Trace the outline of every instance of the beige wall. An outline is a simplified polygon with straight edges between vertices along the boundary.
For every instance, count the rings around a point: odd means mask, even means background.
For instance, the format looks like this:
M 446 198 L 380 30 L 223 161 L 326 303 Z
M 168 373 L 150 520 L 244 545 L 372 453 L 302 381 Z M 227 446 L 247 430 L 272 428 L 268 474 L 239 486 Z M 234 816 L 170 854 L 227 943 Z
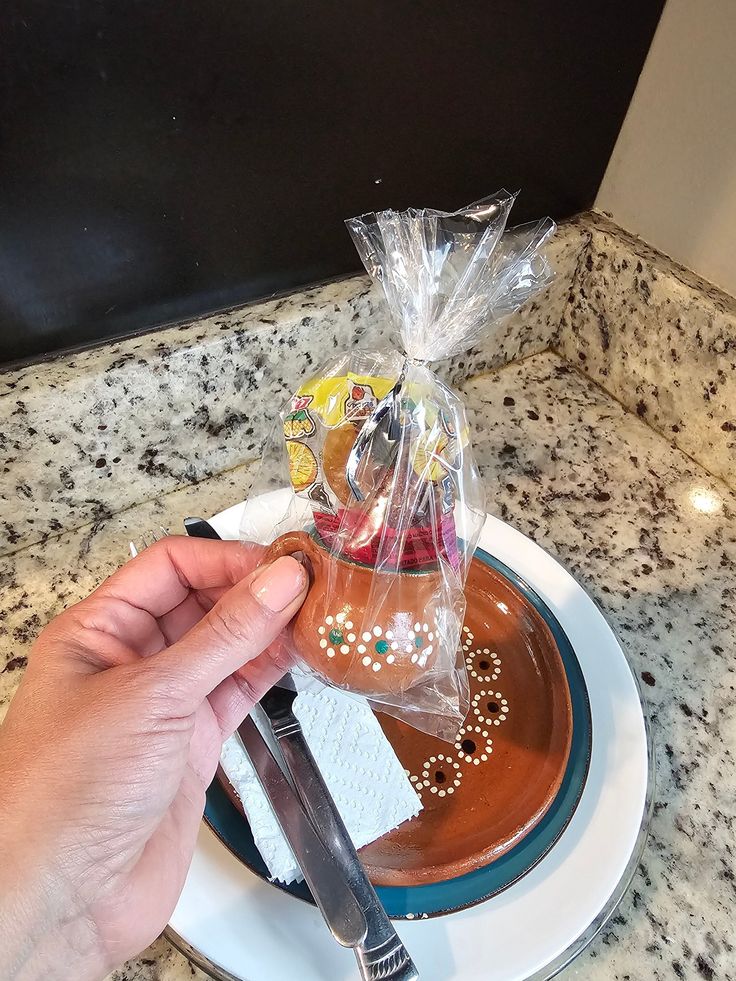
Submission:
M 736 0 L 668 0 L 596 201 L 596 209 L 610 213 L 616 222 L 732 294 L 736 296 Z

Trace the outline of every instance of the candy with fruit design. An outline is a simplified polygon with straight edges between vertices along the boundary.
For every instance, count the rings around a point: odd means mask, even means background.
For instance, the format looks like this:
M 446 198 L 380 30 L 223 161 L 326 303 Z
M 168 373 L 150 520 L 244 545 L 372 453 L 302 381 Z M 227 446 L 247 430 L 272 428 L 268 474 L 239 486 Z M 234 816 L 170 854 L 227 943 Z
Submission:
M 316 428 L 315 422 L 309 411 L 309 406 L 313 399 L 313 395 L 296 395 L 292 401 L 291 411 L 284 417 L 284 434 L 286 439 L 300 439 L 314 435 Z
M 312 450 L 304 443 L 294 440 L 288 440 L 287 445 L 290 478 L 295 491 L 300 492 L 307 491 L 316 481 L 318 474 L 318 467 L 317 460 Z

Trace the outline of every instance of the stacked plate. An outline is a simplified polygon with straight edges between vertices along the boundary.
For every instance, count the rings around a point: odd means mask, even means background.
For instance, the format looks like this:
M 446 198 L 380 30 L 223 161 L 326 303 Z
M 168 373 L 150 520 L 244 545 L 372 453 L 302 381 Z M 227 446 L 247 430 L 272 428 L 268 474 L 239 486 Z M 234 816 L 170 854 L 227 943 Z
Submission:
M 471 684 L 471 711 L 453 746 L 384 717 L 380 723 L 424 802 L 422 814 L 360 852 L 388 914 L 405 921 L 396 925 L 424 979 L 495 979 L 511 981 L 552 977 L 586 945 L 611 914 L 632 876 L 643 844 L 649 814 L 651 750 L 638 686 L 614 635 L 591 599 L 551 557 L 507 524 L 488 517 L 468 580 L 463 646 Z M 205 821 L 187 882 L 170 924 L 169 938 L 213 977 L 261 981 L 313 981 L 354 976 L 353 954 L 334 945 L 303 884 L 280 888 L 271 884 L 236 798 L 225 783 L 215 782 L 209 791 Z M 237 538 L 241 505 L 212 519 L 222 538 Z

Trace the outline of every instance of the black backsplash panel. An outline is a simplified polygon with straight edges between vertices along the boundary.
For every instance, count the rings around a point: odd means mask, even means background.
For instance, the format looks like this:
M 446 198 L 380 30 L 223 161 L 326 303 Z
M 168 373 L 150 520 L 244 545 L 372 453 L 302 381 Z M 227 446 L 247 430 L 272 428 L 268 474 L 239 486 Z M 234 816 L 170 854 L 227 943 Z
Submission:
M 413 0 L 4 0 L 0 19 L 0 363 L 37 356 L 199 314 L 358 269 L 358 260 L 341 220 L 350 215 L 386 206 L 458 207 L 504 185 L 523 189 L 513 217 L 519 221 L 549 213 L 559 219 L 592 204 L 661 12 L 662 3 L 630 0 L 607 3 L 470 0 L 461 3 Z

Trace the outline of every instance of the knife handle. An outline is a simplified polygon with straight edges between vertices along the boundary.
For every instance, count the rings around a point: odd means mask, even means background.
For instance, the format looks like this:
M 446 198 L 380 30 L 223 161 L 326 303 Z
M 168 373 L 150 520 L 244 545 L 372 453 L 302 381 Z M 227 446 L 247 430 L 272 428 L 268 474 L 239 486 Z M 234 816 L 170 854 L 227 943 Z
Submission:
M 196 517 L 188 517 L 184 519 L 184 525 L 187 536 L 213 540 L 221 540 L 221 536 L 216 531 L 206 520 Z
M 290 710 L 282 713 L 270 715 L 271 725 L 303 805 L 328 850 L 347 881 L 363 912 L 367 927 L 365 939 L 354 947 L 362 977 L 368 981 L 418 981 L 419 975 L 410 957 L 381 904 L 363 866 L 305 739 L 298 721 Z

